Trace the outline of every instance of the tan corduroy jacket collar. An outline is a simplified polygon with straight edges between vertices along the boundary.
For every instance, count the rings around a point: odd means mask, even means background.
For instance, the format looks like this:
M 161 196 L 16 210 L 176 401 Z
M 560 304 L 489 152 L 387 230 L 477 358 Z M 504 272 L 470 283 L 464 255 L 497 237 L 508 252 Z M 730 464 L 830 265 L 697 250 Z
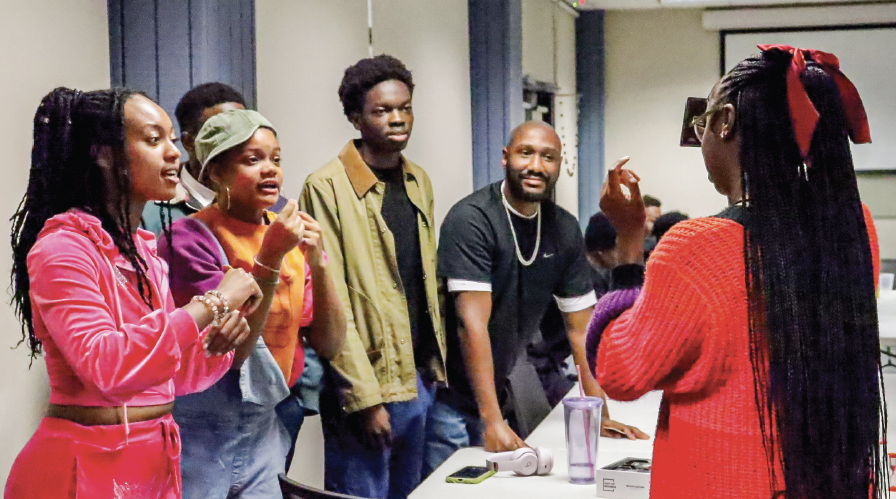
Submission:
M 357 148 L 356 141 L 350 141 L 340 152 L 338 158 L 342 163 L 345 169 L 346 174 L 357 196 L 361 198 L 377 184 L 378 180 L 376 176 L 371 169 L 364 161 L 360 153 Z M 414 176 L 413 168 L 409 168 L 409 162 L 402 155 L 402 167 L 406 177 L 409 175 Z M 422 212 L 422 206 L 417 206 Z M 418 203 L 412 198 L 416 205 Z

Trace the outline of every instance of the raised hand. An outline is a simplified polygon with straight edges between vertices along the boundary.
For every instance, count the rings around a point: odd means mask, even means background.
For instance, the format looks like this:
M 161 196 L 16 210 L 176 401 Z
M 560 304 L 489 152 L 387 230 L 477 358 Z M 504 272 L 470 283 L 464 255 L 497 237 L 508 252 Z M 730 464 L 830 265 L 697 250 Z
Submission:
M 299 215 L 297 200 L 289 200 L 283 209 L 267 229 L 257 258 L 260 263 L 271 268 L 279 268 L 282 258 L 299 244 L 305 236 L 305 221 Z
M 323 243 L 320 224 L 308 214 L 298 210 L 298 216 L 304 221 L 304 236 L 300 244 L 300 247 L 309 265 L 314 266 L 323 264 Z
M 630 157 L 624 157 L 616 162 L 613 169 L 609 171 L 607 180 L 602 189 L 600 203 L 601 210 L 610 220 L 620 237 L 646 237 L 646 213 L 638 183 L 640 179 L 633 171 L 621 168 L 629 161 Z M 625 186 L 628 192 L 624 192 L 621 186 Z

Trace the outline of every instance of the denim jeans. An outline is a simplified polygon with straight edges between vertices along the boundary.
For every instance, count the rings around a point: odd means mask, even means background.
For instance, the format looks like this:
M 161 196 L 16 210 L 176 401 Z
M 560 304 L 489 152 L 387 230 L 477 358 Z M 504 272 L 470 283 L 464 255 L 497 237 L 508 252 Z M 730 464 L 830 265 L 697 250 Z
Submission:
M 289 397 L 276 406 L 275 410 L 289 437 L 290 441 L 285 460 L 285 471 L 288 472 L 292 462 L 295 447 L 300 430 L 306 416 L 306 412 L 299 398 L 294 392 Z M 297 391 L 294 388 L 293 392 Z
M 372 450 L 357 438 L 358 429 L 349 427 L 346 416 L 341 409 L 334 390 L 325 386 L 321 396 L 321 413 L 325 447 L 325 488 L 330 491 L 366 498 L 405 498 L 420 483 L 424 450 L 425 432 L 428 411 L 432 404 L 434 396 L 434 387 L 423 381 L 418 373 L 417 378 L 418 398 L 409 401 L 384 404 L 390 416 L 392 435 L 392 444 L 390 448 Z
M 464 412 L 441 400 L 437 399 L 430 410 L 427 422 L 423 472 L 424 479 L 454 453 L 461 448 L 473 446 L 483 446 L 482 438 L 483 426 L 478 416 Z
M 178 398 L 173 415 L 181 429 L 182 449 L 182 478 L 184 499 L 247 499 L 281 497 L 277 475 L 284 472 L 290 436 L 273 407 L 267 407 L 244 401 L 240 389 L 240 372 L 232 369 L 214 386 L 203 392 Z
M 288 433 L 291 441 L 286 458 L 285 469 L 287 473 L 290 469 L 298 436 L 305 417 L 319 414 L 319 395 L 323 378 L 323 367 L 315 351 L 307 345 L 303 348 L 305 352 L 305 366 L 299 379 L 290 389 L 290 396 L 276 406 L 276 411 Z

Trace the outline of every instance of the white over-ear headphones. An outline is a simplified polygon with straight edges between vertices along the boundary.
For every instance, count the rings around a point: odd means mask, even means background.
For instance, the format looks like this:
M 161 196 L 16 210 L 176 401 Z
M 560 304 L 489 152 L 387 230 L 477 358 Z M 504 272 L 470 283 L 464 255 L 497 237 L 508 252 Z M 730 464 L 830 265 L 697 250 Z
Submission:
M 523 447 L 515 451 L 496 453 L 486 458 L 487 467 L 492 471 L 513 471 L 519 475 L 523 476 L 538 475 L 547 475 L 551 471 L 553 464 L 553 456 L 549 449 L 540 447 L 534 448 Z

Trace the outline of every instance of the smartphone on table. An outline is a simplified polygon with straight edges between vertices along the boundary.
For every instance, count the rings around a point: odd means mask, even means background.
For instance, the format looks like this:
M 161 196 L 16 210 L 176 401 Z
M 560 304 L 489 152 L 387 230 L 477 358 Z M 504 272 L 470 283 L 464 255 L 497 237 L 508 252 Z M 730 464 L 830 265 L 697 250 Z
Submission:
M 446 482 L 453 483 L 476 484 L 495 474 L 495 472 L 485 467 L 473 466 L 467 466 L 457 471 L 446 477 Z

